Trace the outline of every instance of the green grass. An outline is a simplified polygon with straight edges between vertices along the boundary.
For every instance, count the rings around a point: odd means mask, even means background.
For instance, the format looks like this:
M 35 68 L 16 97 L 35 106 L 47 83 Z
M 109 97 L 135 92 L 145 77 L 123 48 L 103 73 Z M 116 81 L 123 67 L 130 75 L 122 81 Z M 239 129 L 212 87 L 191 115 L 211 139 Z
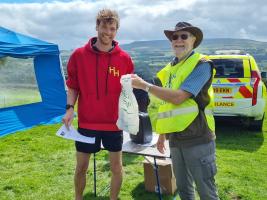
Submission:
M 25 88 L 1 88 L 0 93 L 0 108 L 16 106 L 33 103 L 40 102 L 42 101 L 40 94 L 38 90 L 39 89 Z
M 55 132 L 60 126 L 60 124 L 48 126 L 39 126 L 26 131 L 18 132 L 14 134 L 0 138 L 0 200 L 33 200 L 37 199 L 46 200 L 72 200 L 74 195 L 73 188 L 73 177 L 75 166 L 75 149 L 72 141 L 66 140 L 55 136 Z M 220 199 L 225 200 L 267 200 L 267 151 L 266 132 L 252 132 L 242 129 L 239 124 L 227 125 L 221 123 L 217 127 L 217 155 L 218 173 L 216 177 L 216 182 L 218 186 Z M 156 193 L 145 192 L 144 185 L 143 166 L 142 161 L 144 160 L 142 156 L 123 154 L 124 176 L 123 185 L 120 194 L 120 200 L 153 200 L 157 199 Z M 110 178 L 107 152 L 103 151 L 97 154 L 97 191 L 98 197 L 94 199 L 93 190 L 93 174 L 92 165 L 89 167 L 88 180 L 85 192 L 85 199 L 108 200 L 109 190 L 108 186 Z M 174 197 L 164 195 L 163 200 L 172 200 Z M 265 131 L 267 127 L 267 123 L 265 122 Z
M 216 178 L 219 189 L 219 194 L 221 199 L 230 199 L 259 200 L 267 199 L 267 171 L 266 167 L 267 159 L 267 143 L 265 139 L 266 137 L 266 132 L 260 133 L 254 133 L 238 127 L 231 126 L 229 127 L 221 127 L 217 129 L 217 162 L 219 171 Z

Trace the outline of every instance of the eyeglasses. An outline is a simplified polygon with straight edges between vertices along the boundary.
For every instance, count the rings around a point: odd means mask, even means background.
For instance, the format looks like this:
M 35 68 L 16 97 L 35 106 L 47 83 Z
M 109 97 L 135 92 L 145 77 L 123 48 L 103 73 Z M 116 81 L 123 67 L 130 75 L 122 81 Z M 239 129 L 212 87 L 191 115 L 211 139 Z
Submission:
M 170 39 L 174 40 L 178 40 L 180 38 L 183 40 L 187 40 L 190 35 L 188 34 L 183 34 L 179 35 L 175 34 L 171 36 L 173 37 Z

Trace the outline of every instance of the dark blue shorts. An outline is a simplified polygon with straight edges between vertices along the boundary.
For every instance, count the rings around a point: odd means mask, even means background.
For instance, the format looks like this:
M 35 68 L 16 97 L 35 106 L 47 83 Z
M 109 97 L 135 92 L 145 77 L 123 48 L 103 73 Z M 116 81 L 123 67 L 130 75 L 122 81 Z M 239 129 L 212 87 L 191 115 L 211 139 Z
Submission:
M 103 131 L 91 130 L 82 128 L 78 128 L 78 132 L 82 135 L 90 137 L 95 137 L 95 144 L 90 144 L 76 141 L 75 143 L 76 149 L 78 152 L 89 153 L 95 153 L 100 151 L 101 147 L 101 141 L 103 146 L 103 147 L 107 150 L 111 152 L 118 152 L 122 150 L 123 138 L 123 132 L 121 131 Z

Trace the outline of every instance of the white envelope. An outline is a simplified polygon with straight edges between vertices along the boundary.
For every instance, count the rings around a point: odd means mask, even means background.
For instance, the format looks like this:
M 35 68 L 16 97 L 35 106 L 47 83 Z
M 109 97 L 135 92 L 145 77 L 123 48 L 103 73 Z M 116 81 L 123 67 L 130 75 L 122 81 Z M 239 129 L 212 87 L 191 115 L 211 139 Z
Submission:
M 64 125 L 57 131 L 56 135 L 63 138 L 72 140 L 86 143 L 93 144 L 95 143 L 95 137 L 87 137 L 82 135 L 72 126 L 69 127 L 69 130 L 67 129 L 65 125 Z

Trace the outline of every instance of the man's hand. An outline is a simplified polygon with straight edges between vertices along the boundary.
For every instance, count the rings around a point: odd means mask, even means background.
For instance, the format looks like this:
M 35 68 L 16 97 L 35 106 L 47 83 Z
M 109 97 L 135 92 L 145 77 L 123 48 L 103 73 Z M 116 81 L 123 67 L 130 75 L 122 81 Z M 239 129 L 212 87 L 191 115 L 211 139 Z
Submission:
M 165 145 L 165 141 L 166 139 L 164 134 L 160 134 L 162 135 L 159 135 L 157 143 L 157 148 L 160 153 L 164 154 L 165 150 L 166 150 Z
M 146 86 L 148 83 L 142 79 L 142 78 L 135 74 L 132 74 L 131 77 L 132 82 L 132 86 L 133 88 L 145 90 Z
M 67 110 L 64 117 L 63 117 L 62 122 L 62 124 L 63 122 L 68 130 L 71 125 L 74 117 L 74 110 L 75 109 L 71 108 Z

